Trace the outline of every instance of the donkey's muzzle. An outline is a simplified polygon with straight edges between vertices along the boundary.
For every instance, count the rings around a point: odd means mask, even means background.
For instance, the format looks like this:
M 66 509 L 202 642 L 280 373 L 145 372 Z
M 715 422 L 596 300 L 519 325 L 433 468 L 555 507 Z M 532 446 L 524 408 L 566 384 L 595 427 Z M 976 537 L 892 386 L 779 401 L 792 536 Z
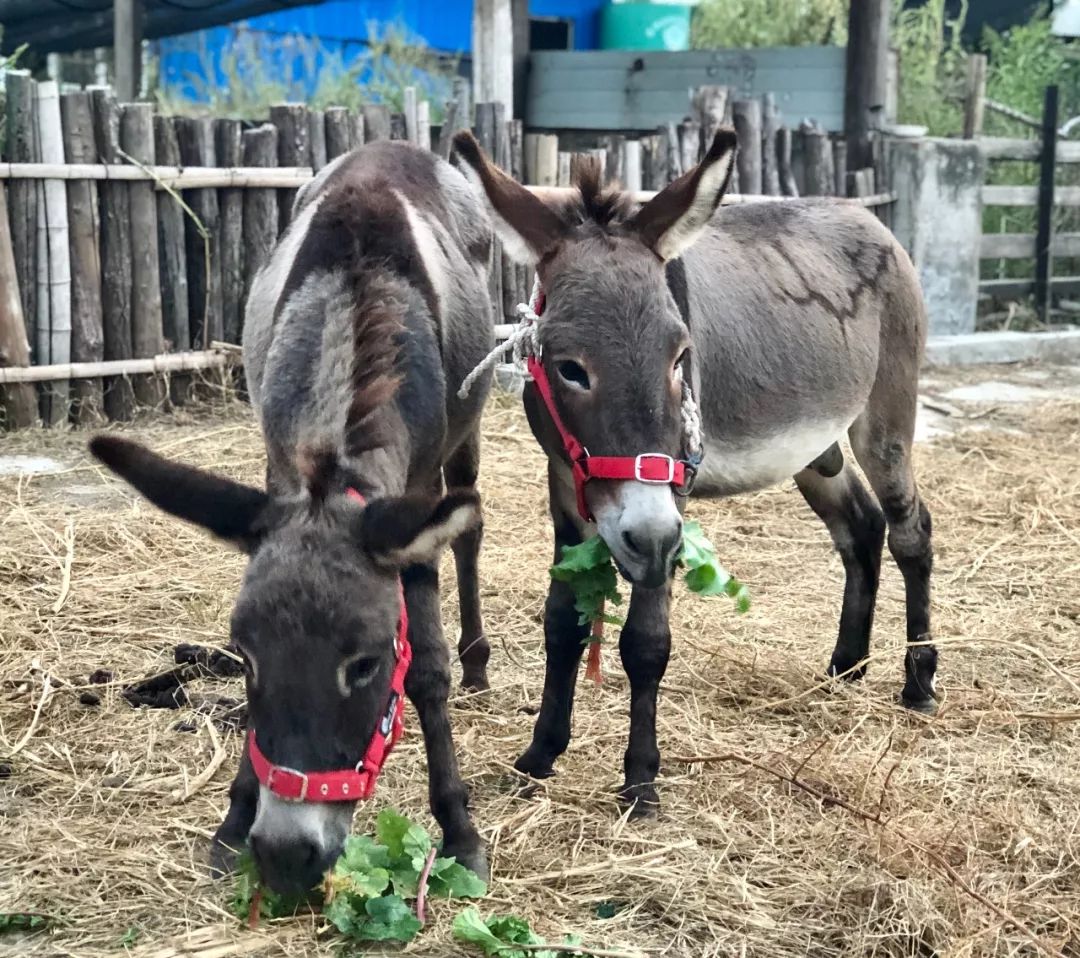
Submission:
M 320 883 L 326 870 L 332 865 L 337 856 L 336 850 L 322 846 L 313 839 L 299 835 L 287 839 L 261 838 L 253 834 L 250 838 L 250 846 L 260 877 L 274 892 L 284 895 L 303 895 Z

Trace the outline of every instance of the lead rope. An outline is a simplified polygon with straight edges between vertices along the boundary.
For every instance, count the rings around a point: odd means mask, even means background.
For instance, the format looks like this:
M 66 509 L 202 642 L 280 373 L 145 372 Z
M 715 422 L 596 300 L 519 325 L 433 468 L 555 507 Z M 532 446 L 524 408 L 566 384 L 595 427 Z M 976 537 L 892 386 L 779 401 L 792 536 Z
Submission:
M 542 349 L 539 333 L 540 316 L 535 312 L 541 296 L 540 280 L 536 274 L 529 302 L 518 304 L 516 308 L 518 319 L 517 329 L 503 342 L 497 345 L 465 378 L 457 394 L 459 399 L 466 399 L 476 381 L 499 363 L 508 350 L 512 350 L 512 364 L 526 376 L 526 360 L 531 356 L 541 359 Z M 691 384 L 684 375 L 682 383 L 682 398 L 681 407 L 684 445 L 689 463 L 696 469 L 702 460 L 703 454 L 702 430 L 700 412 Z M 590 636 L 585 675 L 598 685 L 602 684 L 601 649 L 604 630 L 604 604 L 601 602 L 598 619 L 593 622 Z

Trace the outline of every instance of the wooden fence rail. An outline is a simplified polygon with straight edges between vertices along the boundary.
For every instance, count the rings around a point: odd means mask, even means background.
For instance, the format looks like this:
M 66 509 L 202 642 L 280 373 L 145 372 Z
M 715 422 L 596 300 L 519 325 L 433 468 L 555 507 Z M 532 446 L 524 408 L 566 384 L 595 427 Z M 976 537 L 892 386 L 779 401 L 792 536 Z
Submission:
M 471 127 L 496 161 L 537 193 L 563 192 L 571 186 L 571 170 L 587 156 L 596 158 L 608 179 L 618 179 L 640 201 L 646 201 L 699 160 L 719 125 L 738 122 L 744 139 L 737 180 L 723 203 L 770 202 L 819 191 L 834 196 L 849 179 L 834 159 L 834 147 L 816 127 L 794 131 L 782 125 L 773 97 L 739 101 L 724 87 L 705 87 L 692 93 L 687 117 L 645 136 L 609 135 L 585 146 L 571 134 L 527 133 L 498 104 L 472 103 L 467 83 L 456 83 L 441 125 L 433 124 L 431 106 L 408 88 L 401 115 L 380 104 L 313 110 L 299 103 L 273 106 L 268 124 L 161 116 L 145 103 L 122 104 L 108 87 L 68 90 L 13 70 L 7 75 L 7 151 L 0 164 L 0 194 L 6 194 L 7 210 L 0 203 L 0 273 L 6 292 L 0 312 L 0 427 L 131 419 L 138 407 L 183 402 L 193 371 L 222 370 L 238 360 L 210 344 L 240 342 L 243 303 L 255 275 L 290 218 L 294 194 L 328 163 L 361 144 L 388 138 L 404 139 L 448 157 L 452 132 Z M 495 244 L 490 289 L 500 330 L 530 290 L 531 272 L 504 257 Z M 854 181 L 852 202 L 884 211 L 895 197 L 866 169 Z M 828 155 L 827 172 L 819 177 L 815 152 Z

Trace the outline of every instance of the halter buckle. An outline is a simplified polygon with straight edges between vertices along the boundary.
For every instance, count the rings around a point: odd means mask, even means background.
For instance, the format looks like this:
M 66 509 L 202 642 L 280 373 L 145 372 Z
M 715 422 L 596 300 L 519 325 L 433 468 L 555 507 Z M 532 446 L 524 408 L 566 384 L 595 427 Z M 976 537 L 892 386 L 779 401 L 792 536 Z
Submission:
M 284 801 L 301 803 L 306 801 L 309 779 L 307 774 L 293 768 L 275 765 L 270 768 L 267 776 L 266 787 L 276 796 Z M 300 793 L 295 796 L 281 794 L 275 787 L 275 782 L 279 775 L 289 776 L 292 780 L 300 780 Z
M 656 453 L 648 453 L 636 456 L 634 463 L 634 477 L 638 482 L 666 485 L 674 483 L 675 469 L 675 461 L 672 456 Z M 649 463 L 661 463 L 666 466 L 666 474 L 659 476 L 645 476 L 644 470 Z

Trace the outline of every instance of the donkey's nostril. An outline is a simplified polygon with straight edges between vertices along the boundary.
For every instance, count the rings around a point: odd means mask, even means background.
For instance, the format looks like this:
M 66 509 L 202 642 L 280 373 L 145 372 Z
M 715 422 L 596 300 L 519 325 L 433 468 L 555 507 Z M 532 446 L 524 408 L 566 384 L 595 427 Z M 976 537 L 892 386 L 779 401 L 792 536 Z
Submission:
M 631 531 L 627 530 L 622 533 L 623 542 L 630 551 L 640 556 L 644 554 L 643 552 Z

